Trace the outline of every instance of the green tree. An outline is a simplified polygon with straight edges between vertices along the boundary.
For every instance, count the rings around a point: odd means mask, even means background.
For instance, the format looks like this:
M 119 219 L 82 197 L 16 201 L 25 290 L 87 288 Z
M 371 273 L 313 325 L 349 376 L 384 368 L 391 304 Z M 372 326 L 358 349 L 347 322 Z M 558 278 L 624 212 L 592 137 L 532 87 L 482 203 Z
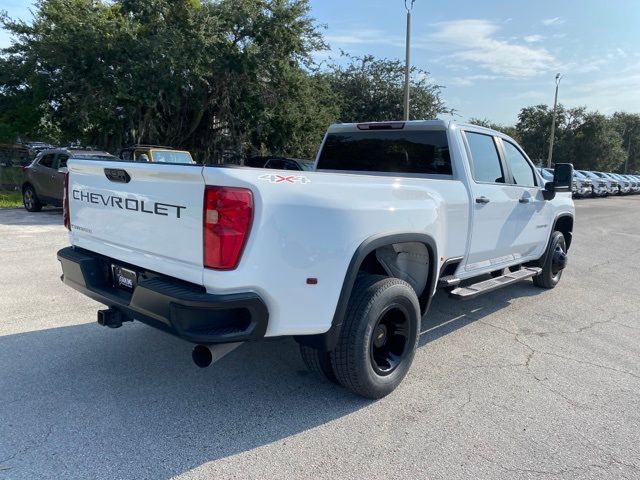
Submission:
M 545 164 L 548 157 L 549 145 L 553 115 L 553 109 L 546 105 L 539 105 L 521 108 L 516 126 L 517 138 L 533 160 L 541 164 Z M 586 107 L 565 108 L 561 103 L 557 107 L 557 114 L 553 158 L 554 163 L 575 161 L 575 131 L 584 121 L 586 113 Z
M 493 122 L 486 118 L 483 119 L 479 118 L 470 118 L 468 123 L 492 129 L 503 133 L 509 136 L 519 142 L 518 132 L 515 126 L 508 126 L 496 123 Z
M 627 156 L 626 172 L 640 172 L 640 114 L 635 114 L 623 112 L 615 112 L 611 118 L 616 131 L 622 136 L 623 142 L 623 146 L 626 152 Z M 625 170 L 623 165 L 619 170 L 624 173 Z
M 61 142 L 77 140 L 114 150 L 127 143 L 150 142 L 184 147 L 195 151 L 201 158 L 220 157 L 229 149 L 240 153 L 264 149 L 308 155 L 313 154 L 327 124 L 338 112 L 328 93 L 328 84 L 310 74 L 311 53 L 325 46 L 310 16 L 307 0 L 123 0 L 40 0 L 35 3 L 33 23 L 14 21 L 4 16 L 0 22 L 14 37 L 14 44 L 0 55 L 0 106 L 6 107 L 0 117 L 2 134 L 9 137 L 18 131 L 40 133 L 47 131 Z M 300 134 L 292 135 L 293 125 L 303 126 Z M 321 98 L 308 95 L 315 91 L 328 94 Z M 14 115 L 20 119 L 8 128 Z
M 539 163 L 544 163 L 547 158 L 553 112 L 547 105 L 536 105 L 522 108 L 518 116 L 518 120 L 516 127 L 521 144 L 532 160 Z M 560 136 L 565 113 L 563 105 L 558 105 L 556 135 Z
M 356 57 L 343 53 L 343 57 L 347 60 L 346 66 L 334 63 L 325 74 L 333 91 L 337 96 L 340 108 L 340 121 L 349 122 L 398 120 L 403 119 L 404 63 L 398 60 L 378 59 L 371 55 Z M 442 113 L 450 113 L 453 111 L 446 107 L 441 97 L 441 87 L 430 82 L 428 72 L 414 67 L 411 72 L 411 94 L 410 119 L 431 119 Z
M 616 131 L 614 123 L 604 115 L 594 112 L 585 115 L 583 123 L 575 129 L 574 150 L 574 166 L 580 169 L 610 171 L 615 171 L 625 164 L 626 154 L 624 149 L 622 136 Z

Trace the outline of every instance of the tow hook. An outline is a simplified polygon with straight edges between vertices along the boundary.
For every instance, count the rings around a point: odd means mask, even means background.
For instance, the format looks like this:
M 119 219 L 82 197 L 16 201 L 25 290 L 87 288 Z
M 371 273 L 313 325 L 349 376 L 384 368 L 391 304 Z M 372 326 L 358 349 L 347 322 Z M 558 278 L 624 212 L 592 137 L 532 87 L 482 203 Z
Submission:
M 192 359 L 197 366 L 201 368 L 205 368 L 216 362 L 235 349 L 240 346 L 244 342 L 239 342 L 233 343 L 211 345 L 197 345 L 193 348 L 192 355 Z
M 132 321 L 132 319 L 127 316 L 122 312 L 115 308 L 111 307 L 104 310 L 99 310 L 97 313 L 97 320 L 98 324 L 111 328 L 117 328 L 121 327 L 123 322 Z

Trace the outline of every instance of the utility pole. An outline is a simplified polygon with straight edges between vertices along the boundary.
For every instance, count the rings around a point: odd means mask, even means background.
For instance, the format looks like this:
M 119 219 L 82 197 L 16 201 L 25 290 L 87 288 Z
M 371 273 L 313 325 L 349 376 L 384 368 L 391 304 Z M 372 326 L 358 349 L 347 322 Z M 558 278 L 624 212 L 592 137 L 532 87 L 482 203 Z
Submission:
M 553 147 L 554 143 L 555 131 L 557 111 L 557 107 L 558 93 L 560 81 L 563 76 L 558 72 L 555 78 L 556 84 L 554 103 L 552 123 L 549 150 L 547 164 L 547 168 L 551 168 L 552 162 Z
M 404 97 L 404 120 L 407 121 L 410 119 L 410 68 L 410 45 L 411 23 L 411 13 L 415 0 L 404 0 L 407 13 L 406 18 L 406 51 L 405 74 Z

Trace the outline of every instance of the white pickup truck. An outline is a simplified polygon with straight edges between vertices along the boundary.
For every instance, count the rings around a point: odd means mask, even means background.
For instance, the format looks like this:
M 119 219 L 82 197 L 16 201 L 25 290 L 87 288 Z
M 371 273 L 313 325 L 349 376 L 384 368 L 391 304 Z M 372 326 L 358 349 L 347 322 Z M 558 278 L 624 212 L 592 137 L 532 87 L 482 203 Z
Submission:
M 560 280 L 571 244 L 574 214 L 571 192 L 573 167 L 569 164 L 556 164 L 554 182 L 545 182 L 516 142 L 504 134 L 477 126 L 435 120 L 332 125 L 317 155 L 314 171 L 295 172 L 254 168 L 69 160 L 66 184 L 65 219 L 72 246 L 58 251 L 65 283 L 110 308 L 98 312 L 98 323 L 115 328 L 135 319 L 194 343 L 193 360 L 204 367 L 239 343 L 269 337 L 292 336 L 299 342 L 304 361 L 310 369 L 365 397 L 379 398 L 394 390 L 405 376 L 413 360 L 423 317 L 438 286 L 447 290 L 452 298 L 467 299 L 531 277 L 538 287 L 553 288 Z

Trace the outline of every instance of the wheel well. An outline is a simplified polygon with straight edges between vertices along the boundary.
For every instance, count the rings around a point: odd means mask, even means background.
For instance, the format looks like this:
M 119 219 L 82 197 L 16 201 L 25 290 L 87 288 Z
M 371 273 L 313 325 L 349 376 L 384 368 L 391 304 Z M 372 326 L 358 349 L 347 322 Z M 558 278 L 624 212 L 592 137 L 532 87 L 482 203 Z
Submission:
M 391 254 L 390 249 L 410 254 L 420 251 L 428 257 L 427 268 L 421 283 L 425 283 L 422 292 L 418 297 L 422 315 L 426 312 L 430 304 L 437 276 L 437 248 L 435 240 L 428 235 L 419 233 L 399 233 L 390 235 L 386 234 L 370 237 L 359 246 L 354 253 L 346 273 L 330 329 L 323 334 L 299 336 L 294 337 L 297 342 L 315 348 L 327 351 L 333 350 L 340 334 L 349 299 L 358 274 L 363 272 L 393 276 L 388 274 L 389 264 L 388 256 L 381 258 L 380 252 Z M 397 267 L 405 264 L 402 262 L 396 262 Z M 400 268 L 401 273 L 404 268 Z
M 27 186 L 31 186 L 33 189 L 33 185 L 29 182 L 24 182 L 21 187 L 21 192 L 25 193 L 24 192 L 24 191 Z
M 411 285 L 419 299 L 422 313 L 424 313 L 433 288 L 435 256 L 430 245 L 422 242 L 405 241 L 407 242 L 394 242 L 378 246 L 367 254 L 358 268 L 358 273 L 379 274 L 402 279 Z
M 572 233 L 574 220 L 572 216 L 567 215 L 557 218 L 553 231 L 560 231 L 564 235 L 566 243 L 567 249 L 569 249 L 571 244 L 572 238 Z

